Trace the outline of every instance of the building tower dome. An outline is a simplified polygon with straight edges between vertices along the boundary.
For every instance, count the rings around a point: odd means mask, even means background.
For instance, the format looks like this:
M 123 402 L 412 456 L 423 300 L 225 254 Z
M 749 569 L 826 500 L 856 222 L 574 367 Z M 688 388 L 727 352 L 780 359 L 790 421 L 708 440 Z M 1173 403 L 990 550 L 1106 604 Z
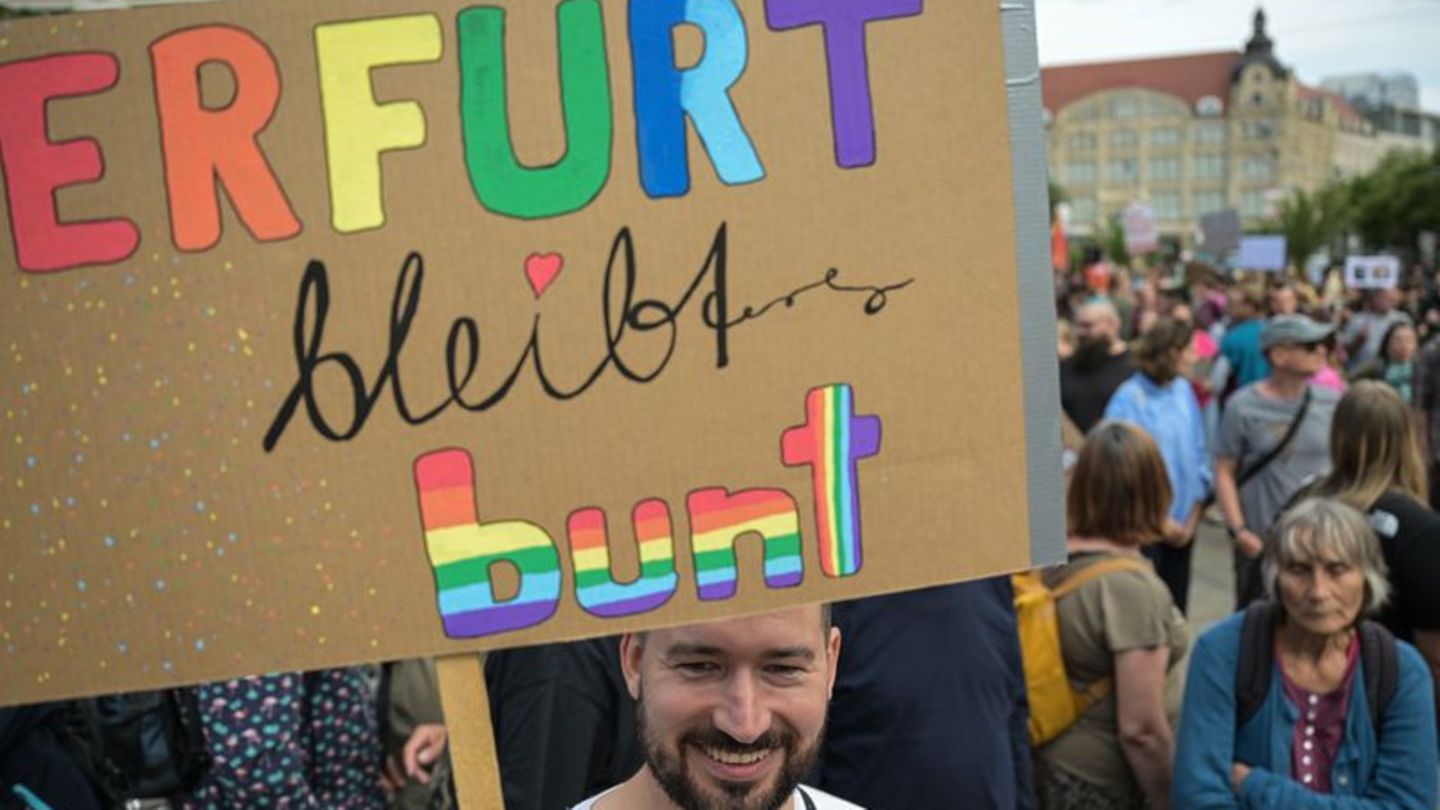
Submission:
M 1252 36 L 1246 46 L 1245 52 L 1247 56 L 1257 55 L 1268 56 L 1273 54 L 1273 42 L 1269 37 L 1265 29 L 1267 18 L 1263 8 L 1257 8 L 1253 20 Z
M 1262 64 L 1269 68 L 1275 78 L 1282 79 L 1288 75 L 1288 71 L 1274 54 L 1274 43 L 1266 31 L 1267 16 L 1262 8 L 1257 8 L 1253 18 L 1252 36 L 1246 44 L 1244 52 L 1237 63 L 1232 76 L 1232 81 L 1238 80 L 1243 70 L 1251 64 Z

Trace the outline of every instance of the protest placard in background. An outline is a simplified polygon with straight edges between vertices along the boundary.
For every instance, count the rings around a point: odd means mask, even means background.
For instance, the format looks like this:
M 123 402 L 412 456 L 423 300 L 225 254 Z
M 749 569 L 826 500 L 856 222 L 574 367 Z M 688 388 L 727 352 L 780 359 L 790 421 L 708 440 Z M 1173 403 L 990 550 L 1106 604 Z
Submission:
M 1233 263 L 1236 269 L 1272 272 L 1284 270 L 1286 265 L 1286 238 L 1282 235 L 1257 235 L 1240 237 L 1238 254 Z
M 1124 232 L 1126 251 L 1132 255 L 1142 255 L 1154 252 L 1159 246 L 1159 237 L 1158 224 L 1152 208 L 1146 203 L 1133 203 L 1124 209 L 1122 217 L 1122 228 Z
M 620 1 L 488 4 L 258 0 L 9 22 L 0 33 L 0 286 L 4 291 L 0 539 L 7 563 L 0 590 L 0 704 L 271 672 L 537 643 L 961 580 L 1051 561 L 1060 551 L 1058 442 L 1044 244 L 1043 157 L 1010 162 L 1012 131 L 1040 130 L 1037 99 L 1020 126 L 1009 120 L 1000 9 L 991 3 L 875 2 L 844 12 L 800 0 L 657 4 L 634 17 Z M 1033 256 L 1016 247 L 1028 200 L 1039 235 Z M 1022 343 L 1021 322 L 1044 338 Z
M 1398 286 L 1400 272 L 1400 265 L 1398 257 L 1382 255 L 1348 256 L 1345 263 L 1345 285 L 1352 289 L 1389 289 Z
M 1202 235 L 1201 250 L 1211 256 L 1222 256 L 1239 248 L 1242 229 L 1238 212 L 1232 208 L 1205 214 L 1201 217 L 1201 229 Z

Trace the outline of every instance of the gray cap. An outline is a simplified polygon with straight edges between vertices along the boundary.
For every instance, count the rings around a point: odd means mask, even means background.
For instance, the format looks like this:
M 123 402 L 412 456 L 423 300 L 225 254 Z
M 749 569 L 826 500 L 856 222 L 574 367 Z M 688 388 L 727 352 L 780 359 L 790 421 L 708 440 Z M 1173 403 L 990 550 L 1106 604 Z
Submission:
M 1320 342 L 1330 337 L 1335 330 L 1331 324 L 1322 323 L 1301 315 L 1278 315 L 1269 319 L 1261 332 L 1260 341 L 1262 349 L 1268 349 L 1281 345 L 1300 345 Z

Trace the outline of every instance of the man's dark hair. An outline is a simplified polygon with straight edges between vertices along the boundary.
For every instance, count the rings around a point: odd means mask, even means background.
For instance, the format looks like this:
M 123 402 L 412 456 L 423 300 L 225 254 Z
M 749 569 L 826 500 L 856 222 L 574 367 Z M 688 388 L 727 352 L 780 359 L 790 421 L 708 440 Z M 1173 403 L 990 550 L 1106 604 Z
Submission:
M 828 632 L 833 625 L 832 607 L 830 603 L 820 603 L 822 632 L 828 639 Z M 635 631 L 632 635 L 643 645 L 648 638 L 648 630 Z

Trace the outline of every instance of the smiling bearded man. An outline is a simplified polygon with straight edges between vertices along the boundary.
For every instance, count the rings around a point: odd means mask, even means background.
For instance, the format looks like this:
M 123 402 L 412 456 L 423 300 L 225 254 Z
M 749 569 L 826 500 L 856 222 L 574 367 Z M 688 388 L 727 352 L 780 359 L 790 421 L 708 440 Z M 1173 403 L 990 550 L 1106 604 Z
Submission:
M 840 632 L 830 625 L 828 608 L 808 606 L 754 616 L 627 635 L 621 640 L 621 664 L 630 693 L 637 701 L 637 730 L 646 763 L 630 780 L 575 807 L 579 810 L 858 810 L 857 806 L 798 783 L 818 757 L 840 649 Z

